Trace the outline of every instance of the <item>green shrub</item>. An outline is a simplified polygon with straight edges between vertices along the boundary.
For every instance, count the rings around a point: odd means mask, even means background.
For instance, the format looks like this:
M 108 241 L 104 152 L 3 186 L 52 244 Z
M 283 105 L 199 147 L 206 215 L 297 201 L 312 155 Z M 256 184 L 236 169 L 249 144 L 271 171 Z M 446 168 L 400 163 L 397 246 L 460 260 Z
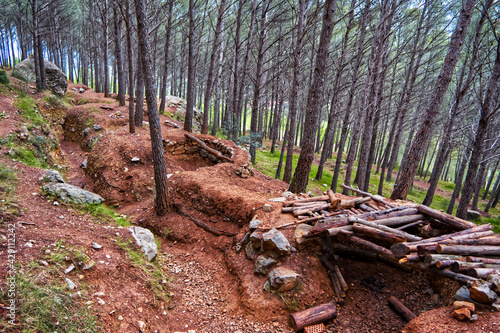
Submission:
M 5 70 L 0 70 L 0 83 L 4 85 L 8 86 L 10 85 L 10 81 Z

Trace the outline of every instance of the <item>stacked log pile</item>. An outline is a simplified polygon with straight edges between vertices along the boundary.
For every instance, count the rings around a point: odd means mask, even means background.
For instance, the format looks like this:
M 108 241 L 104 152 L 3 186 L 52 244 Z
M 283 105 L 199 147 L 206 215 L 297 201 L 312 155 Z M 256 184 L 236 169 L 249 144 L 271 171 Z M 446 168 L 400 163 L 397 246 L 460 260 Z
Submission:
M 408 271 L 414 269 L 430 271 L 457 281 L 470 287 L 479 283 L 485 283 L 493 290 L 500 291 L 500 236 L 494 233 L 490 224 L 479 225 L 430 208 L 422 205 L 414 205 L 396 206 L 380 197 L 351 188 L 345 187 L 368 197 L 345 200 L 340 200 L 337 195 L 330 191 L 323 196 L 285 202 L 282 212 L 291 213 L 299 219 L 294 223 L 307 223 L 315 225 L 305 237 L 320 237 L 325 240 L 329 253 L 359 257 L 363 259 L 384 261 Z M 345 294 L 337 277 L 335 268 L 328 259 L 322 258 L 332 281 L 337 297 L 337 301 L 340 305 Z

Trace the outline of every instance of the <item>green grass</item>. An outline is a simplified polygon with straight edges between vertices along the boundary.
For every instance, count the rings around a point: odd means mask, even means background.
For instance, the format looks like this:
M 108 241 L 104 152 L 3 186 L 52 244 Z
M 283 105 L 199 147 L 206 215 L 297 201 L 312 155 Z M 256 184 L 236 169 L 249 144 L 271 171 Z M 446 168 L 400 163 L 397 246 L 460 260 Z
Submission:
M 0 164 L 0 207 L 1 215 L 6 216 L 19 214 L 19 209 L 16 198 L 14 193 L 17 185 L 18 181 L 17 175 L 15 170 L 1 163 Z M 0 217 L 0 224 L 2 220 Z
M 36 126 L 41 125 L 46 123 L 45 119 L 39 114 L 36 102 L 32 97 L 28 96 L 18 97 L 17 101 L 13 104 L 17 107 L 22 111 L 22 116 Z
M 42 168 L 47 168 L 48 166 L 47 162 L 45 161 L 43 157 L 39 157 L 35 156 L 35 153 L 27 148 L 22 146 L 21 146 L 14 149 L 14 153 L 11 157 L 16 160 L 19 161 L 28 166 Z
M 76 208 L 82 211 L 89 213 L 98 219 L 110 222 L 113 221 L 120 226 L 125 227 L 133 225 L 128 218 L 117 214 L 114 209 L 109 207 L 102 203 L 100 204 L 79 205 L 75 205 Z
M 78 286 L 79 297 L 74 297 L 66 284 L 63 271 L 69 263 L 73 262 L 77 265 L 84 262 L 85 253 L 76 248 L 64 245 L 62 241 L 58 241 L 55 247 L 44 258 L 50 265 L 42 266 L 36 262 L 32 262 L 24 266 L 17 266 L 16 284 L 17 316 L 18 323 L 17 328 L 22 327 L 22 332 L 45 332 L 49 333 L 56 332 L 102 332 L 102 328 L 94 315 L 83 303 L 89 295 L 89 289 L 82 283 Z M 0 293 L 0 301 L 5 304 L 9 301 L 8 294 L 2 289 Z M 0 322 L 8 331 L 11 327 L 8 323 L 6 318 L 1 318 Z
M 140 249 L 138 249 L 132 239 L 123 240 L 119 238 L 116 243 L 124 250 L 134 266 L 142 270 L 143 274 L 143 277 L 146 281 L 147 286 L 152 290 L 158 300 L 166 302 L 170 302 L 171 294 L 167 289 L 169 279 L 165 273 L 165 269 L 163 267 L 166 263 L 166 258 L 162 253 L 158 253 L 156 257 L 150 262 L 146 258 Z

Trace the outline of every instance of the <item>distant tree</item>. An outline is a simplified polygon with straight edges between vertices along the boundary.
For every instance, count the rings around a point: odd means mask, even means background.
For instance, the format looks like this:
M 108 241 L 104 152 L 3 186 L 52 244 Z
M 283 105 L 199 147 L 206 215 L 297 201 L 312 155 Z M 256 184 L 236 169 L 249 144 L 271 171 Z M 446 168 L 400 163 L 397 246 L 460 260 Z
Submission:
M 322 97 L 325 79 L 329 49 L 333 30 L 335 24 L 334 19 L 337 0 L 326 0 L 324 6 L 323 24 L 319 42 L 313 78 L 309 91 L 307 101 L 308 108 L 306 114 L 304 132 L 302 143 L 302 148 L 292 181 L 290 185 L 289 190 L 295 193 L 305 192 L 307 185 L 314 155 L 315 141 L 315 137 L 319 114 L 324 102 Z
M 455 66 L 458 60 L 461 49 L 466 36 L 473 12 L 476 0 L 464 0 L 462 9 L 450 42 L 448 53 L 444 60 L 442 68 L 435 86 L 429 99 L 428 106 L 423 116 L 422 122 L 418 131 L 414 139 L 406 160 L 404 160 L 400 170 L 400 177 L 391 195 L 391 199 L 405 199 L 413 182 L 413 178 L 416 172 L 421 159 L 430 136 L 431 131 L 445 94 L 452 77 Z
M 146 8 L 145 0 L 135 0 L 135 5 L 137 21 L 139 49 L 139 57 L 144 65 L 143 67 L 146 92 L 146 98 L 148 109 L 149 123 L 153 157 L 154 175 L 156 192 L 155 201 L 155 211 L 160 216 L 165 214 L 170 205 L 168 195 L 167 176 L 161 130 L 161 125 L 159 117 L 156 94 L 156 87 L 153 66 L 153 61 L 150 44 L 148 38 L 148 34 Z

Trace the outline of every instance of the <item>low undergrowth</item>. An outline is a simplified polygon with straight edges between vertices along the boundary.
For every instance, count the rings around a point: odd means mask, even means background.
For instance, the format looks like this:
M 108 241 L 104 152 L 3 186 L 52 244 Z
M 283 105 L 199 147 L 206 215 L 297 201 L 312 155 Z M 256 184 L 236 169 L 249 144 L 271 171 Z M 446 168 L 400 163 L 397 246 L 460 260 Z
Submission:
M 9 219 L 10 216 L 19 214 L 19 209 L 15 195 L 15 191 L 18 181 L 16 170 L 7 166 L 6 164 L 0 163 L 0 222 L 6 219 Z

